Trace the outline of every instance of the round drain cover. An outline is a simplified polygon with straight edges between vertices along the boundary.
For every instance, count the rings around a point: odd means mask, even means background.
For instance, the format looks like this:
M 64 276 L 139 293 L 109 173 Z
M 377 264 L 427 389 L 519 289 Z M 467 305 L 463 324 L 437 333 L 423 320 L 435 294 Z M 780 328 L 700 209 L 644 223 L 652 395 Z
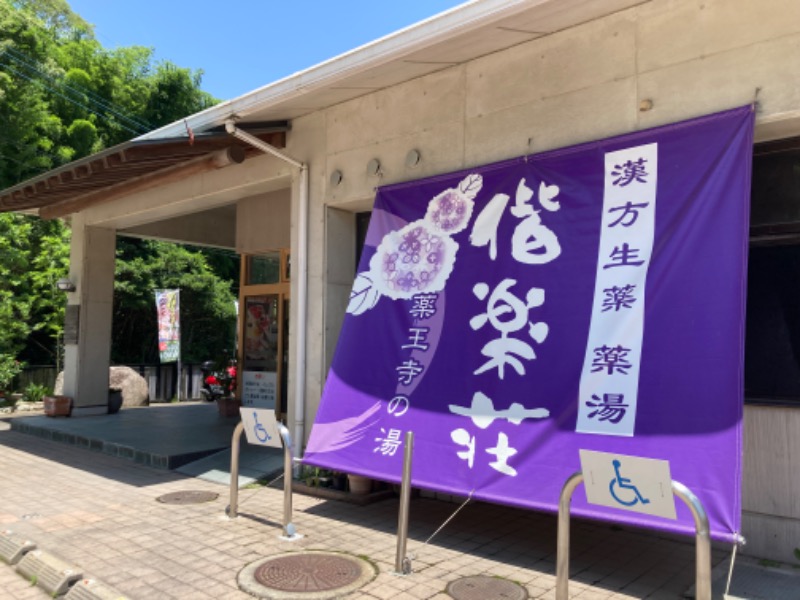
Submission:
M 193 504 L 208 502 L 218 499 L 219 494 L 213 492 L 201 491 L 180 491 L 163 495 L 157 498 L 160 503 L 180 505 Z
M 484 600 L 488 598 L 510 600 L 525 600 L 529 597 L 527 591 L 519 585 L 508 580 L 485 576 L 472 576 L 455 580 L 448 585 L 446 590 L 449 595 L 456 600 Z
M 309 600 L 336 597 L 349 593 L 359 588 L 374 578 L 376 574 L 374 567 L 365 560 L 341 553 L 325 552 L 303 552 L 286 554 L 261 560 L 246 566 L 239 575 L 239 585 L 241 589 L 260 598 L 300 599 Z

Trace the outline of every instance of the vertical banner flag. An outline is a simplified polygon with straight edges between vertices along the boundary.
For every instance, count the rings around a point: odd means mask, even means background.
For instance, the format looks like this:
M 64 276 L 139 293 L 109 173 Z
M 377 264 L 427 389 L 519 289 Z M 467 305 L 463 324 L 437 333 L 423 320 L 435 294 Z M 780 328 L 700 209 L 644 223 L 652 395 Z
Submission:
M 688 509 L 678 502 L 676 520 L 622 509 L 647 499 L 637 489 L 631 460 L 662 460 L 671 477 L 689 487 L 706 507 L 714 539 L 733 541 L 741 527 L 741 442 L 745 290 L 753 120 L 750 106 L 666 126 L 380 189 L 337 348 L 305 456 L 308 463 L 391 481 L 400 481 L 405 432 L 415 432 L 413 485 L 533 509 L 557 511 L 560 490 L 569 476 L 581 469 L 581 454 L 600 457 L 599 472 L 613 474 L 598 487 L 621 499 L 619 508 L 589 504 L 579 491 L 573 499 L 573 514 L 692 534 L 695 526 Z
M 180 321 L 179 298 L 180 290 L 156 290 L 155 295 L 157 312 L 158 332 L 158 345 L 161 363 L 175 362 L 180 360 Z

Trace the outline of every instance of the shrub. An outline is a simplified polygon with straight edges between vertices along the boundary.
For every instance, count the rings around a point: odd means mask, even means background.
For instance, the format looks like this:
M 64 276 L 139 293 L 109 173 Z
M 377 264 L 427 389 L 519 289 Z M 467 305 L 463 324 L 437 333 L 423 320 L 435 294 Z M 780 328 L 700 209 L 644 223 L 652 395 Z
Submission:
M 22 370 L 22 364 L 13 357 L 9 355 L 0 355 L 0 393 L 10 391 L 10 387 L 14 379 Z
M 50 394 L 51 390 L 43 385 L 33 383 L 29 383 L 23 392 L 23 396 L 22 400 L 26 402 L 41 402 L 45 396 Z

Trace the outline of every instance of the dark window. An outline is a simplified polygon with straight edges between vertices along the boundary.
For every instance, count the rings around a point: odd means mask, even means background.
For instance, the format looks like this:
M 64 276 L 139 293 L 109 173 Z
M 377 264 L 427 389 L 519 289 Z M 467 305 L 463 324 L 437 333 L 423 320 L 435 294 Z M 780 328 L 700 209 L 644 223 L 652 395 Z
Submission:
M 366 240 L 367 232 L 371 216 L 371 212 L 362 212 L 356 214 L 356 246 L 355 251 L 357 272 L 361 257 L 361 256 Z
M 752 189 L 751 228 L 747 294 L 747 314 L 745 356 L 745 398 L 747 402 L 790 404 L 800 405 L 800 137 L 757 145 L 754 152 Z

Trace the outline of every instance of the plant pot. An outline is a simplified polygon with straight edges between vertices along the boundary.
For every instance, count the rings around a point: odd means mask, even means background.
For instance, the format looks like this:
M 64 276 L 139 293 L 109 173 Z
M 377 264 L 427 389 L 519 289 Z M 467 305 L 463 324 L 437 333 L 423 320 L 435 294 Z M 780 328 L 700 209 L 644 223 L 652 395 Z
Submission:
M 332 489 L 339 491 L 345 491 L 347 488 L 347 478 L 346 474 L 342 473 L 335 473 L 332 478 Z
M 123 404 L 123 400 L 122 391 L 117 389 L 109 389 L 108 400 L 108 414 L 116 414 L 121 408 Z
M 368 477 L 351 474 L 348 474 L 348 481 L 351 493 L 356 494 L 369 494 L 372 489 L 372 480 Z
M 61 395 L 56 395 L 52 396 L 45 396 L 43 399 L 44 411 L 46 416 L 52 417 L 63 416 L 67 417 L 70 416 L 72 408 L 72 398 Z
M 224 417 L 232 417 L 240 415 L 239 409 L 241 405 L 239 401 L 234 399 L 218 398 L 216 401 L 217 403 L 219 414 Z

